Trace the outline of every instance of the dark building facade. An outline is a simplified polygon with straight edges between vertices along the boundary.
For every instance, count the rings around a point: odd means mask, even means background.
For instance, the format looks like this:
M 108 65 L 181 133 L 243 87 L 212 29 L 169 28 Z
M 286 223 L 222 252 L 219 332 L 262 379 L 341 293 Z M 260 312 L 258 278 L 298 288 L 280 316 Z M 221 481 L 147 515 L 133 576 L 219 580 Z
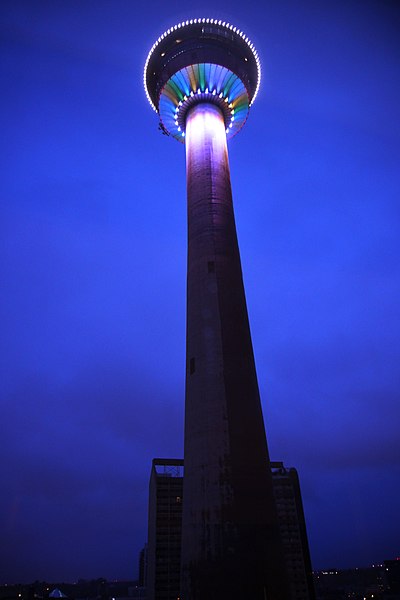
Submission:
M 182 512 L 183 478 L 183 459 L 153 459 L 150 479 L 149 492 L 148 526 L 147 563 L 147 600 L 177 600 L 180 593 L 180 576 Z
M 180 549 L 180 538 L 183 501 L 183 478 L 184 461 L 179 459 L 154 459 L 150 479 L 148 559 L 148 600 L 179 599 Z M 271 469 L 274 494 L 283 544 L 285 561 L 287 566 L 287 580 L 291 600 L 315 600 L 312 570 L 300 486 L 296 469 L 285 467 L 282 462 L 271 462 Z M 252 497 L 252 490 L 248 489 L 248 495 Z

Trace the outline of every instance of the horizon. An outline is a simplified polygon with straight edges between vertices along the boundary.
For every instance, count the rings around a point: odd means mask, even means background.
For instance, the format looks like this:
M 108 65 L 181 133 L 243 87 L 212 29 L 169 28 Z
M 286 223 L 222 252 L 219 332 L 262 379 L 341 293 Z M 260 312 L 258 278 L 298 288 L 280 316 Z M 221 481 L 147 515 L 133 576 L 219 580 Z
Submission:
M 35 584 L 39 585 L 44 584 L 53 586 L 62 585 L 76 585 L 94 582 L 101 580 L 103 580 L 107 583 L 136 583 L 140 580 L 134 578 L 132 579 L 108 579 L 101 576 L 90 577 L 92 578 L 78 577 L 75 581 L 59 580 L 51 581 L 47 579 L 36 579 L 31 581 L 7 583 L 0 584 L 0 588 L 3 587 L 30 586 Z M 313 575 L 320 574 L 333 575 L 345 571 L 355 571 L 359 570 L 384 568 L 384 562 L 394 560 L 400 560 L 399 556 L 391 558 L 386 558 L 383 562 L 365 565 L 342 568 L 338 568 L 332 565 L 329 567 L 311 571 Z M 46 590 L 50 592 L 53 590 Z

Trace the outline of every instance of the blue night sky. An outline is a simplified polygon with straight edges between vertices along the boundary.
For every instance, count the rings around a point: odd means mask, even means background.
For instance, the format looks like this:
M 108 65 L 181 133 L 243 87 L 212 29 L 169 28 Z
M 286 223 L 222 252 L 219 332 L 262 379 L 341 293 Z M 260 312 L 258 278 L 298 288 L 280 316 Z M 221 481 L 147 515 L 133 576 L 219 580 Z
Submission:
M 400 119 L 400 6 L 388 1 L 305 0 L 170 2 L 31 0 L 1 1 L 1 128 L 2 134 L 1 223 L 1 414 L 0 583 L 104 577 L 126 579 L 137 577 L 137 556 L 146 539 L 148 481 L 152 457 L 182 457 L 184 396 L 186 237 L 185 147 L 159 133 L 157 115 L 150 109 L 143 90 L 142 71 L 148 50 L 163 30 L 186 18 L 213 16 L 240 26 L 256 45 L 264 68 L 261 89 L 244 129 L 229 145 L 237 224 L 254 346 L 271 457 L 299 470 L 314 568 L 363 566 L 400 555 L 399 317 Z

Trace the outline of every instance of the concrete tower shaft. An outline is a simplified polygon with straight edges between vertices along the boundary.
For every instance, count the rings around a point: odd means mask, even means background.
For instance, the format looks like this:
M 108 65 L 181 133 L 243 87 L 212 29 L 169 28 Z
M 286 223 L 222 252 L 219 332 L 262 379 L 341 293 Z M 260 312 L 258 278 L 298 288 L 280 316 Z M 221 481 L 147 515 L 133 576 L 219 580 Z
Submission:
M 268 598 L 284 598 L 284 575 L 281 564 L 281 551 L 271 477 L 267 467 L 269 461 L 248 319 L 233 209 L 227 146 L 223 115 L 216 105 L 198 104 L 188 112 L 186 125 L 188 224 L 187 333 L 187 359 L 185 425 L 185 463 L 182 556 L 182 598 L 189 600 L 250 598 L 254 600 Z

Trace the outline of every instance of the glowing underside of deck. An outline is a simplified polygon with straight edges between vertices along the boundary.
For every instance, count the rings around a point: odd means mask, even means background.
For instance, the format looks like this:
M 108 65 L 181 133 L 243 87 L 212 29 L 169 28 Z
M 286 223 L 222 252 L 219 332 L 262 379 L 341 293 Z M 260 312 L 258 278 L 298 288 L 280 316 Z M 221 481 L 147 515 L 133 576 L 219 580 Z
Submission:
M 246 89 L 240 78 L 228 69 L 219 65 L 208 63 L 187 66 L 175 73 L 167 82 L 161 92 L 159 102 L 159 113 L 162 124 L 169 133 L 179 141 L 184 142 L 185 134 L 185 116 L 192 103 L 205 101 L 219 105 L 225 114 L 225 126 L 227 138 L 231 138 L 239 131 L 246 121 L 249 109 L 249 97 Z

